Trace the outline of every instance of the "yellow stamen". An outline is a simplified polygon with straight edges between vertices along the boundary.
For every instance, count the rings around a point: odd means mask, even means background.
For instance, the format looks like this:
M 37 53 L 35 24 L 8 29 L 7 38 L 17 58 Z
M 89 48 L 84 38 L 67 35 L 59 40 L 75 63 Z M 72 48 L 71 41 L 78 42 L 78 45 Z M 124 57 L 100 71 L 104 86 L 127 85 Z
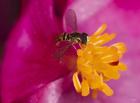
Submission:
M 93 45 L 102 45 L 110 41 L 115 38 L 115 36 L 117 35 L 113 34 L 110 35 L 106 33 L 101 36 L 99 36 L 95 38 L 90 37 L 93 38 L 89 40 L 90 43 L 91 41 Z
M 102 80 L 95 70 L 94 71 L 93 77 L 91 83 L 89 80 L 91 87 L 91 89 L 95 89 L 100 88 L 102 84 Z
M 108 85 L 104 83 L 102 86 L 102 92 L 106 94 L 108 96 L 112 96 L 113 95 L 113 91 Z
M 81 91 L 81 84 L 78 77 L 78 73 L 76 71 L 73 75 L 73 83 L 75 88 L 78 93 L 82 92 Z
M 83 79 L 82 84 L 82 96 L 87 96 L 89 93 L 89 85 L 87 81 Z
M 121 43 L 116 43 L 111 46 L 113 46 L 117 48 L 118 50 L 118 52 L 123 53 L 125 53 L 126 49 L 126 48 L 125 44 L 120 42 Z
M 98 29 L 94 34 L 96 36 L 104 32 L 107 27 L 107 25 L 105 24 L 101 24 L 103 25 L 99 28 Z
M 125 64 L 120 62 L 118 66 L 119 66 L 119 70 L 123 71 L 127 70 L 127 68 Z
M 113 94 L 113 90 L 107 85 L 107 81 L 109 81 L 113 79 L 116 80 L 120 78 L 120 74 L 119 71 L 125 71 L 126 69 L 126 65 L 121 62 L 120 63 L 120 59 L 125 52 L 126 50 L 124 43 L 118 42 L 120 43 L 116 43 L 110 46 L 105 46 L 104 44 L 110 41 L 115 38 L 115 34 L 111 34 L 105 33 L 102 35 L 99 34 L 103 33 L 106 28 L 106 24 L 103 24 L 94 34 L 88 37 L 88 40 L 86 45 L 81 46 L 81 48 L 77 50 L 77 57 L 78 55 L 77 62 L 77 70 L 73 75 L 73 83 L 75 88 L 78 93 L 81 93 L 82 96 L 86 96 L 90 94 L 90 90 L 92 93 L 92 97 L 95 98 L 97 97 L 97 93 L 100 91 L 104 93 L 104 94 L 108 96 L 112 96 Z M 80 83 L 80 81 L 78 77 L 78 74 L 80 74 L 82 83 Z

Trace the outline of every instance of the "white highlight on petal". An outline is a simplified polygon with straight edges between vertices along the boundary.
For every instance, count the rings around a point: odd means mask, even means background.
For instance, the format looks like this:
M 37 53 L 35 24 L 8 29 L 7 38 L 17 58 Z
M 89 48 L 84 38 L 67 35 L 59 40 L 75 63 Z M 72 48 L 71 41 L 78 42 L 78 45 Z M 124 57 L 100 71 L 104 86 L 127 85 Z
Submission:
M 18 41 L 17 46 L 25 50 L 26 49 L 31 45 L 31 41 L 28 34 L 24 31 L 22 35 L 21 33 L 21 36 Z
M 109 4 L 112 0 L 78 0 L 74 2 L 69 8 L 73 9 L 76 13 L 78 19 L 77 19 L 79 23 L 86 20 L 87 19 L 95 14 L 101 9 L 104 9 L 102 8 Z
M 43 92 L 44 92 L 41 98 L 41 99 L 40 103 L 58 103 L 60 97 L 62 93 L 61 82 L 62 84 L 62 79 L 59 79 L 51 83 L 46 87 L 45 88 Z

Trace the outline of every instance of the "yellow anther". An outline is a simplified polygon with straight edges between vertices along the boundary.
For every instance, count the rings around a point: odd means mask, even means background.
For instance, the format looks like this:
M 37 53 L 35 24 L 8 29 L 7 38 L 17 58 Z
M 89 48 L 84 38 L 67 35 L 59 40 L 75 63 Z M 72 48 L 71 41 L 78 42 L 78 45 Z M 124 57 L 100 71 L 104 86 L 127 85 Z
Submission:
M 101 34 L 106 30 L 107 26 L 106 24 L 102 24 L 100 28 L 96 29 L 98 30 L 92 35 L 98 36 L 97 35 Z
M 118 67 L 119 69 L 119 70 L 123 71 L 127 70 L 127 68 L 125 64 L 120 62 L 118 66 L 120 67 Z
M 116 80 L 120 78 L 120 75 L 118 70 L 114 70 L 111 68 L 107 68 L 107 69 L 103 71 L 103 73 L 106 77 Z
M 81 86 L 82 84 L 82 96 L 87 96 L 89 93 L 89 85 L 87 81 L 83 79 Z
M 100 88 L 102 83 L 102 79 L 94 69 L 93 73 L 94 71 L 93 75 L 91 83 L 90 81 L 91 87 L 91 89 L 96 89 Z
M 82 92 L 81 91 L 81 84 L 78 77 L 78 73 L 76 71 L 73 75 L 73 83 L 75 88 L 78 93 Z
M 89 42 L 93 42 L 93 45 L 102 45 L 114 39 L 116 35 L 114 34 L 112 34 L 110 35 L 106 33 L 100 36 L 96 37 L 96 39 L 91 40 L 93 41 L 90 40 Z
M 111 46 L 113 46 L 117 48 L 118 50 L 118 54 L 120 57 L 125 53 L 127 49 L 124 43 L 120 42 L 121 43 L 116 43 Z
M 88 37 L 89 40 L 88 40 L 86 45 L 82 46 L 81 47 L 81 48 L 77 50 L 77 57 L 78 55 L 77 62 L 77 73 L 76 71 L 73 75 L 73 83 L 75 88 L 78 93 L 81 93 L 82 96 L 86 96 L 90 94 L 90 90 L 92 93 L 92 97 L 95 98 L 97 97 L 97 92 L 100 91 L 104 93 L 105 95 L 109 96 L 113 95 L 113 90 L 107 85 L 107 81 L 112 80 L 112 79 L 116 80 L 120 78 L 120 74 L 119 71 L 123 71 L 126 70 L 126 65 L 121 62 L 120 63 L 120 59 L 126 50 L 124 43 L 116 43 L 110 46 L 105 46 L 104 44 L 110 41 L 115 38 L 115 34 L 108 35 L 110 34 L 106 33 L 105 33 L 102 35 L 99 34 L 103 33 L 106 28 L 106 24 L 103 24 L 94 34 Z M 78 77 L 78 73 L 80 74 L 82 83 L 80 83 L 80 81 Z
M 104 83 L 102 86 L 102 92 L 106 94 L 108 96 L 112 96 L 113 95 L 113 91 L 108 85 Z

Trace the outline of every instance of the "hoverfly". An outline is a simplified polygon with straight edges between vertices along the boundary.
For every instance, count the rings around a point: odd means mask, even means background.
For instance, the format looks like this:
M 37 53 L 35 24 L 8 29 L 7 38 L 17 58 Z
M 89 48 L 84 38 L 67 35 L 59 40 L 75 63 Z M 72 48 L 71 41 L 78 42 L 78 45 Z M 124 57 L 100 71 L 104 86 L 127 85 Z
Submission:
M 64 23 L 66 31 L 69 31 L 70 28 L 70 31 L 73 31 L 69 33 L 70 32 L 65 32 L 61 34 L 57 37 L 57 42 L 66 41 L 68 41 L 72 43 L 73 44 L 77 43 L 82 44 L 86 44 L 87 42 L 87 38 L 88 34 L 84 33 L 81 33 L 77 32 L 77 19 L 75 11 L 71 9 L 68 9 L 65 15 L 64 19 Z
M 76 49 L 74 45 L 76 44 L 83 45 L 83 44 L 86 45 L 87 41 L 88 34 L 83 32 L 84 33 L 77 32 L 77 19 L 75 11 L 71 9 L 68 9 L 65 14 L 64 19 L 64 24 L 65 28 L 64 26 L 65 31 L 69 31 L 68 32 L 64 32 L 62 33 L 58 36 L 57 36 L 56 40 L 56 44 L 57 46 L 62 42 L 67 41 L 65 42 L 69 42 L 69 45 L 68 45 L 64 47 L 59 49 L 59 51 L 58 49 L 59 53 L 57 52 L 57 57 L 62 57 L 67 50 L 71 47 L 74 47 Z
M 77 43 L 81 44 L 85 44 L 86 46 L 87 40 L 87 34 L 85 33 L 74 32 L 70 33 L 65 32 L 63 33 L 57 38 L 57 42 L 65 41 L 69 41 L 70 42 L 73 44 Z

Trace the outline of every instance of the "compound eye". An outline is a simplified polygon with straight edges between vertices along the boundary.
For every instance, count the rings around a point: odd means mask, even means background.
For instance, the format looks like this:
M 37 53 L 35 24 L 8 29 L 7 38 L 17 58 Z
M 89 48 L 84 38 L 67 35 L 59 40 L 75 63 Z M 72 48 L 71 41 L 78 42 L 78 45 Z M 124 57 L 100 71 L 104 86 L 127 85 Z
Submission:
M 81 38 L 83 44 L 86 44 L 87 42 L 87 38 L 88 34 L 84 33 L 82 33 Z

